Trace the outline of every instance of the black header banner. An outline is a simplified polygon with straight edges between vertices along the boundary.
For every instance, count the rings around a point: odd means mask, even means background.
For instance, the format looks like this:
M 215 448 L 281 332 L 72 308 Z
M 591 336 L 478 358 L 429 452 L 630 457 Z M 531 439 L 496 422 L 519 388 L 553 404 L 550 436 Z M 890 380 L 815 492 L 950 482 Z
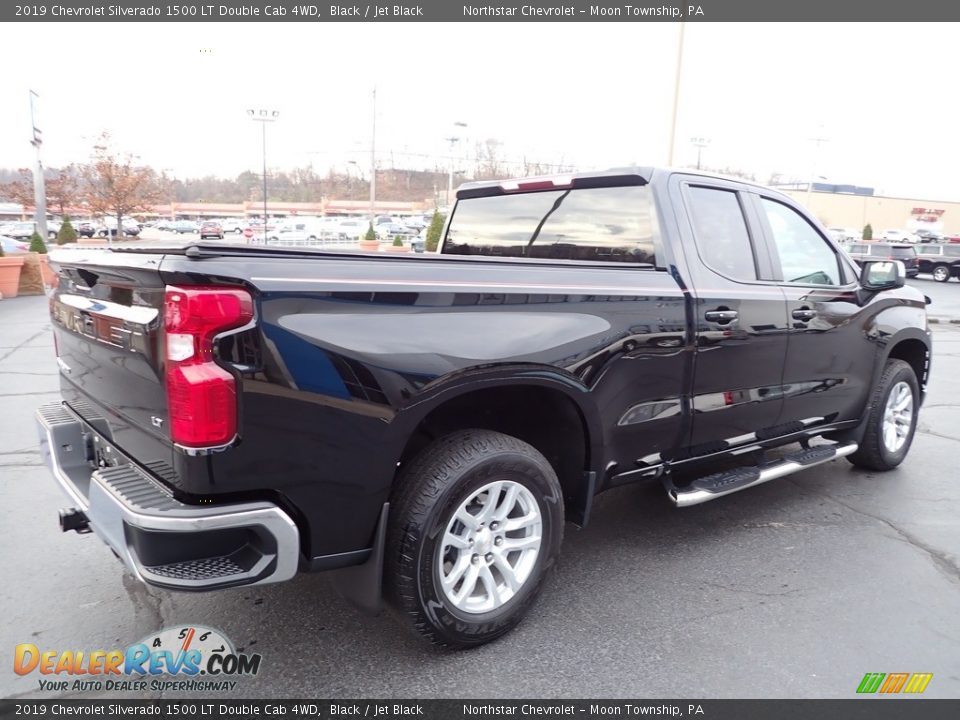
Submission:
M 838 700 L 563 700 L 316 700 L 221 700 L 206 698 L 179 700 L 0 700 L 0 718 L 94 718 L 141 717 L 186 720 L 215 720 L 249 718 L 340 720 L 363 717 L 373 720 L 395 720 L 417 718 L 428 720 L 475 720 L 485 718 L 575 718 L 582 720 L 617 718 L 682 718 L 686 720 L 810 720 L 824 718 L 835 720 L 952 720 L 960 716 L 960 700 L 925 700 L 918 697 L 907 699 L 885 698 Z
M 655 2 L 640 0 L 624 2 L 573 0 L 538 0 L 534 2 L 475 2 L 468 0 L 430 0 L 390 2 L 303 2 L 296 0 L 228 0 L 224 2 L 153 2 L 142 0 L 39 0 L 33 2 L 12 2 L 5 0 L 0 6 L 0 22 L 91 22 L 114 21 L 169 22 L 405 22 L 426 21 L 505 22 L 651 22 L 702 21 L 712 22 L 795 21 L 937 21 L 960 20 L 960 3 L 931 0 L 879 3 L 874 0 L 796 0 L 792 2 L 773 2 L 769 0 L 694 0 Z

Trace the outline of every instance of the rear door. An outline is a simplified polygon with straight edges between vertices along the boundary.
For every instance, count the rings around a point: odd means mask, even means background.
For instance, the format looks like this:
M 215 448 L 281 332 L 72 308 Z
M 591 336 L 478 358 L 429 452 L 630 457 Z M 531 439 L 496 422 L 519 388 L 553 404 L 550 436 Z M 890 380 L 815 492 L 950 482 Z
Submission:
M 691 444 L 696 455 L 735 446 L 756 431 L 766 434 L 776 424 L 781 410 L 781 388 L 788 329 L 784 296 L 773 279 L 771 261 L 758 226 L 749 188 L 737 183 L 694 176 L 673 175 L 670 194 L 678 211 L 678 223 L 695 295 L 694 310 L 696 345 L 692 406 Z
M 856 271 L 838 249 L 802 210 L 783 197 L 761 193 L 755 199 L 758 215 L 767 237 L 779 286 L 785 295 L 789 326 L 788 345 L 783 375 L 783 410 L 778 423 L 811 426 L 857 418 L 862 410 L 869 387 L 876 351 L 876 346 L 857 319 L 860 309 Z

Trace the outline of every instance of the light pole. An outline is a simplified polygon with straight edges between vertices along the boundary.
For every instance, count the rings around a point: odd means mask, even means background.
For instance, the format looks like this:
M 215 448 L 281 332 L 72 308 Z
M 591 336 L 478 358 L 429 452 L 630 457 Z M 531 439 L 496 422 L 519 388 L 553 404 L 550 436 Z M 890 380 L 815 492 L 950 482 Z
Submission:
M 685 23 L 680 21 L 678 46 L 676 63 L 671 125 L 670 128 L 668 154 L 668 163 L 671 167 L 674 163 L 674 150 L 681 82 Z
M 264 109 L 248 109 L 247 113 L 251 120 L 261 123 L 262 133 L 263 177 L 263 226 L 264 242 L 266 242 L 267 228 L 267 167 L 266 144 L 266 127 L 267 123 L 276 121 L 279 116 L 279 111 Z
M 376 157 L 375 153 L 376 141 L 376 87 L 374 86 L 372 94 L 373 109 L 372 112 L 371 145 L 370 162 L 371 166 L 370 173 L 370 195 L 369 200 L 370 228 L 375 227 L 376 214 L 375 212 L 376 190 Z
M 690 139 L 692 145 L 697 148 L 697 160 L 696 169 L 700 171 L 701 167 L 702 150 L 710 145 L 710 140 L 705 137 L 694 137 Z
M 450 150 L 448 174 L 448 183 L 446 203 L 447 207 L 450 207 L 452 199 L 452 191 L 454 167 L 453 168 L 454 158 L 454 146 L 462 139 L 458 136 L 451 136 L 446 139 L 450 146 Z M 453 124 L 456 133 L 456 128 L 467 128 L 467 124 L 456 120 Z
M 34 178 L 35 208 L 34 219 L 38 232 L 45 242 L 49 240 L 48 235 L 46 214 L 45 182 L 44 173 L 40 153 L 42 143 L 41 132 L 37 125 L 34 100 L 40 96 L 30 89 L 30 100 L 32 135 L 31 144 L 36 148 L 36 163 L 34 171 Z

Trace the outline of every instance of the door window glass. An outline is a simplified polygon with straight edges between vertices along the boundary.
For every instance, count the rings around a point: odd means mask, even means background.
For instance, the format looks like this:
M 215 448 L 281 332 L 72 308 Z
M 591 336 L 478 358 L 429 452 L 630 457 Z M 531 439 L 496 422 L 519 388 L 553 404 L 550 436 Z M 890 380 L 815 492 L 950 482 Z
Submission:
M 841 276 L 837 256 L 824 239 L 804 218 L 790 207 L 762 197 L 762 204 L 772 232 L 773 240 L 779 256 L 784 281 L 792 283 L 827 285 L 839 285 Z
M 705 264 L 729 278 L 741 280 L 757 280 L 757 272 L 753 251 L 745 219 L 736 192 L 721 189 L 690 186 L 688 190 L 689 208 L 698 251 Z

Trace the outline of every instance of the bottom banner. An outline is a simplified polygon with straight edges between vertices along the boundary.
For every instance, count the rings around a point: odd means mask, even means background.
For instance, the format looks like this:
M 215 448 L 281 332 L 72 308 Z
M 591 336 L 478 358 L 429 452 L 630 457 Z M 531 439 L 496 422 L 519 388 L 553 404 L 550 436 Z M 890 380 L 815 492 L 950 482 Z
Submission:
M 688 718 L 716 720 L 743 720 L 827 718 L 831 720 L 901 720 L 915 718 L 926 720 L 955 720 L 960 717 L 960 700 L 940 700 L 872 698 L 849 700 L 511 700 L 242 700 L 232 701 L 182 700 L 173 701 L 75 700 L 30 701 L 0 700 L 0 717 L 42 718 L 139 717 L 217 720 L 221 718 L 316 718 L 327 720 L 361 717 L 386 720 L 417 717 L 427 720 L 474 720 L 478 718 L 544 718 L 571 717 L 586 720 L 615 717 L 624 718 Z

